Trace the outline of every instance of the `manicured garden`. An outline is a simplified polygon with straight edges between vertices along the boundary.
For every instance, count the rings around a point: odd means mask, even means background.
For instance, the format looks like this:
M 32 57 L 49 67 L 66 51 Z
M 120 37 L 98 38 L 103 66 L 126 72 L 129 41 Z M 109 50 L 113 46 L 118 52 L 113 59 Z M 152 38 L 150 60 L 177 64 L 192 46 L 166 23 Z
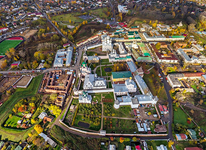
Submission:
M 78 104 L 78 109 L 77 107 L 76 112 L 73 119 L 73 123 L 72 125 L 83 128 L 88 129 L 94 130 L 98 131 L 100 129 L 101 125 L 101 112 L 102 108 L 101 104 L 97 103 L 98 104 Z M 99 96 L 96 97 L 99 98 Z
M 5 40 L 1 42 L 0 45 L 0 55 L 5 55 L 6 51 L 10 49 L 10 48 L 14 48 L 23 41 L 21 40 Z

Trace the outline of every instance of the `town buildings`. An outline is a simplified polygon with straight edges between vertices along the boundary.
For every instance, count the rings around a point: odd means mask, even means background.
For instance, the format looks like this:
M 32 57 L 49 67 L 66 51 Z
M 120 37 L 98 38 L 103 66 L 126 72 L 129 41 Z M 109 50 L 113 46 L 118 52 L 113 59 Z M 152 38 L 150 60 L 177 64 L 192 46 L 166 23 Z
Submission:
M 79 103 L 86 103 L 91 104 L 92 100 L 92 96 L 87 94 L 89 93 L 84 91 L 83 90 L 83 94 L 79 95 Z
M 61 49 L 57 51 L 54 62 L 53 67 L 60 67 L 67 66 L 67 67 L 71 66 L 72 59 L 73 49 L 72 47 L 69 47 L 65 49 Z
M 84 90 L 93 89 L 105 89 L 106 87 L 106 80 L 103 78 L 97 77 L 97 75 L 95 74 L 89 74 L 85 76 L 83 88 Z

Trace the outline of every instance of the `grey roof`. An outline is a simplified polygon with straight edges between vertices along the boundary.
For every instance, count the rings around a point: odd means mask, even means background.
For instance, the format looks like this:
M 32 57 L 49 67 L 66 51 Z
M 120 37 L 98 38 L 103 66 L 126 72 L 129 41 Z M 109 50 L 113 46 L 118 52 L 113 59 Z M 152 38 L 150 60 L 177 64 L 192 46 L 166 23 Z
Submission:
M 128 61 L 127 64 L 129 66 L 130 70 L 132 73 L 136 71 L 137 69 L 137 68 L 133 61 Z
M 134 75 L 135 80 L 137 83 L 142 93 L 143 94 L 148 95 L 152 95 L 152 94 L 147 85 L 143 79 L 140 75 L 136 75 L 135 77 Z
M 191 58 L 185 53 L 183 49 L 178 49 L 177 52 L 180 52 L 178 53 L 182 55 L 182 58 L 183 56 L 186 61 L 191 61 Z
M 126 84 L 113 84 L 114 92 L 128 92 L 128 88 L 124 85 Z

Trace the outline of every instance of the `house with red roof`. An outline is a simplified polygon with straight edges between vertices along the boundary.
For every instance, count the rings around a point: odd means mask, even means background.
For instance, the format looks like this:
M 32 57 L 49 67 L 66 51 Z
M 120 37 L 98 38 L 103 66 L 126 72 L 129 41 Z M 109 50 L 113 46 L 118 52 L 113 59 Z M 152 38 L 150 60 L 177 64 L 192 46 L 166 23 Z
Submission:
M 11 67 L 19 67 L 19 64 L 22 62 L 19 61 L 15 61 L 17 62 L 13 62 L 11 65 Z
M 2 27 L 4 28 L 0 28 L 0 33 L 8 31 L 8 28 L 6 27 Z

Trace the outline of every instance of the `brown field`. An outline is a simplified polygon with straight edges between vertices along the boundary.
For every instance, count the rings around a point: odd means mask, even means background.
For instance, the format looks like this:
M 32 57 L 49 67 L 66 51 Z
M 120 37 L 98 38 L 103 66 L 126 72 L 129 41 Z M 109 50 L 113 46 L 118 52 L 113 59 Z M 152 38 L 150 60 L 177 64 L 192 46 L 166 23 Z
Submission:
M 26 30 L 21 34 L 15 35 L 18 36 L 22 36 L 26 39 L 27 39 L 31 36 L 35 34 L 38 30 Z
M 5 77 L 0 83 L 0 92 L 4 92 L 4 91 L 15 83 L 20 77 L 21 76 L 15 76 L 13 77 Z
M 26 86 L 29 81 L 31 78 L 31 76 L 24 76 L 21 80 L 17 82 L 16 86 Z

